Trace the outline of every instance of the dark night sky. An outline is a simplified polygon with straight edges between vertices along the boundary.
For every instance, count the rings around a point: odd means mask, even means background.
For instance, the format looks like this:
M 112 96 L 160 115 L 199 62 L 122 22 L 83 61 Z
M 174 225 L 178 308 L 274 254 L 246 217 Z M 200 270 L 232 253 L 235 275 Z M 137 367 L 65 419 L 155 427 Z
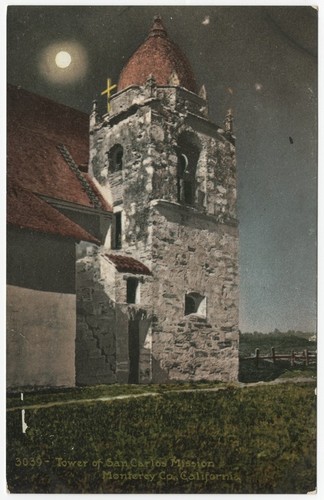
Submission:
M 99 98 L 104 109 L 104 99 L 99 97 L 109 76 L 116 82 L 123 65 L 146 36 L 154 15 L 161 14 L 169 35 L 182 49 L 190 60 L 198 83 L 206 85 L 211 120 L 221 125 L 227 109 L 231 107 L 234 112 L 238 167 L 238 212 L 240 223 L 240 263 L 241 285 L 240 325 L 241 331 L 299 330 L 315 331 L 316 316 L 316 264 L 317 126 L 316 120 L 317 102 L 317 11 L 311 7 L 126 6 L 110 7 L 14 6 L 8 8 L 8 82 L 89 113 L 92 99 Z M 64 70 L 56 68 L 53 56 L 48 62 L 46 75 L 44 71 L 44 55 L 70 48 L 79 59 Z

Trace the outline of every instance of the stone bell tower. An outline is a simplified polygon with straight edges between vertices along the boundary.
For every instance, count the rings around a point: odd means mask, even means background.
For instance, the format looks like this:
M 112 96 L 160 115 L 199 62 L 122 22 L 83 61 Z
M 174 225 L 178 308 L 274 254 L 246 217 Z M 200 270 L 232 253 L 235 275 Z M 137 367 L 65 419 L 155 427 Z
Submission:
M 205 87 L 198 93 L 194 75 L 186 58 L 179 49 L 169 38 L 160 18 L 156 17 L 147 38 L 129 60 L 121 72 L 117 92 L 111 99 L 109 113 L 101 117 L 94 106 L 90 121 L 90 163 L 89 172 L 97 181 L 113 208 L 113 222 L 102 249 L 114 259 L 131 258 L 148 268 L 150 276 L 144 277 L 126 275 L 125 280 L 125 293 L 115 295 L 113 300 L 127 303 L 130 292 L 138 296 L 128 311 L 129 319 L 134 318 L 139 309 L 146 322 L 146 327 L 139 336 L 132 333 L 132 328 L 117 328 L 115 334 L 128 348 L 124 361 L 125 371 L 132 369 L 138 374 L 138 382 L 157 382 L 199 380 L 236 380 L 238 375 L 238 226 L 236 216 L 236 168 L 234 138 L 232 134 L 232 115 L 228 113 L 222 129 L 209 119 Z M 132 362 L 133 348 L 138 354 Z

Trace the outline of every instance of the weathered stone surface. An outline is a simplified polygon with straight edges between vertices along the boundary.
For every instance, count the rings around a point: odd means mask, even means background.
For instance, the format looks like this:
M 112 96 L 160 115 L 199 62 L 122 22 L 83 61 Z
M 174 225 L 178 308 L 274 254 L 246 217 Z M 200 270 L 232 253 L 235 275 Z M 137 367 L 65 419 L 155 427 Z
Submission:
M 119 93 L 112 100 L 112 113 L 91 127 L 90 170 L 114 205 L 122 210 L 122 236 L 120 253 L 130 255 L 147 265 L 152 272 L 152 277 L 141 283 L 141 304 L 126 308 L 126 284 L 121 274 L 116 273 L 110 265 L 103 262 L 85 273 L 86 261 L 80 271 L 80 283 L 84 315 L 90 319 L 92 335 L 96 335 L 105 354 L 116 358 L 114 375 L 118 381 L 126 381 L 131 362 L 128 328 L 129 321 L 139 320 L 139 382 L 178 380 L 235 380 L 238 375 L 238 235 L 236 219 L 236 169 L 234 144 L 217 133 L 218 127 L 206 119 L 206 106 L 203 112 L 203 99 L 182 89 L 151 86 L 149 94 L 147 88 L 134 87 Z M 184 136 L 199 152 L 195 175 L 194 195 L 190 204 L 179 202 L 178 155 Z M 206 318 L 198 314 L 185 315 L 185 296 L 193 291 L 206 299 Z M 109 159 L 109 151 L 118 143 L 123 149 L 122 170 L 116 173 Z M 106 331 L 103 310 L 107 315 L 107 308 L 115 311 L 115 325 Z M 94 305 L 92 313 L 86 304 L 87 294 L 92 296 Z M 103 347 L 102 335 L 114 340 Z M 106 247 L 110 248 L 111 237 L 106 237 Z M 101 279 L 100 287 L 90 283 L 91 279 L 95 282 Z
M 84 257 L 77 262 L 77 326 L 76 349 L 76 364 L 77 384 L 107 383 L 116 382 L 116 360 L 113 364 L 111 359 L 115 359 L 116 352 L 115 339 L 116 334 L 115 329 L 115 317 L 113 304 L 102 283 L 102 278 L 106 271 L 105 262 L 96 254 Z M 84 298 L 87 296 L 84 285 L 87 281 L 92 294 L 92 301 L 90 302 Z M 110 279 L 105 280 L 106 289 L 112 288 Z M 79 287 L 82 287 L 82 293 L 78 293 Z M 103 266 L 99 266 L 102 261 Z

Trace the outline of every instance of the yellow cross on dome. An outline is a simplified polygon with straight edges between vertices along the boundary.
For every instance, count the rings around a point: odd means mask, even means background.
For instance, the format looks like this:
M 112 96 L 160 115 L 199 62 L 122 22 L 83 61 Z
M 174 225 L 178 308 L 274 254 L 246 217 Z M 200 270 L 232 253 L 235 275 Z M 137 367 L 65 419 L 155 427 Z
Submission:
M 112 86 L 112 82 L 110 78 L 108 78 L 107 81 L 107 87 L 102 93 L 101 91 L 101 95 L 103 95 L 107 94 L 107 111 L 109 114 L 110 110 L 110 103 L 111 91 L 118 87 L 116 86 L 118 85 L 114 84 Z

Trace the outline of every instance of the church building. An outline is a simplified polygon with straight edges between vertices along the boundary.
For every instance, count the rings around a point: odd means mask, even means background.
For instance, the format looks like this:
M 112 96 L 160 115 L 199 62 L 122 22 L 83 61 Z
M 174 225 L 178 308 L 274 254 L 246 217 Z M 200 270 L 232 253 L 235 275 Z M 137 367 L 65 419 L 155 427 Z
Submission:
M 238 225 L 236 215 L 236 164 L 231 112 L 226 116 L 222 128 L 210 121 L 205 87 L 198 90 L 188 59 L 169 38 L 160 18 L 156 17 L 145 41 L 130 58 L 120 74 L 117 91 L 110 99 L 108 112 L 101 116 L 94 101 L 89 124 L 84 114 L 17 88 L 9 89 L 8 117 L 8 320 L 7 383 L 9 387 L 89 385 L 111 383 L 163 383 L 185 381 L 237 380 L 238 374 Z

